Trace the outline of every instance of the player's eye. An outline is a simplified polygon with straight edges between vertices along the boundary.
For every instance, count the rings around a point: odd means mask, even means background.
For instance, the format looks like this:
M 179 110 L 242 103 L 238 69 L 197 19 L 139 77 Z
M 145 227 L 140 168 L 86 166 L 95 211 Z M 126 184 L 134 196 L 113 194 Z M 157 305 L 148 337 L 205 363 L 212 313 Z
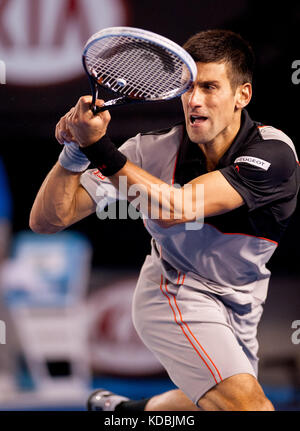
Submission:
M 204 88 L 211 91 L 216 89 L 216 86 L 211 84 L 206 84 Z

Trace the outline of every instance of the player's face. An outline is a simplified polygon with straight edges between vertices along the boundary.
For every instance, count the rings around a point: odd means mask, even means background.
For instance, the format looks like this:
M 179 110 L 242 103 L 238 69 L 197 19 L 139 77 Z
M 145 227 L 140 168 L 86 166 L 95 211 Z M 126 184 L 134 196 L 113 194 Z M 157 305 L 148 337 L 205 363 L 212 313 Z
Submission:
M 197 63 L 197 67 L 198 71 L 197 78 L 190 89 L 182 95 L 182 101 L 185 117 L 187 132 L 191 141 L 200 144 L 205 144 L 213 142 L 217 139 L 230 139 L 230 133 L 236 120 L 235 111 L 236 113 L 236 103 L 237 97 L 231 86 L 227 71 L 227 67 L 225 63 Z

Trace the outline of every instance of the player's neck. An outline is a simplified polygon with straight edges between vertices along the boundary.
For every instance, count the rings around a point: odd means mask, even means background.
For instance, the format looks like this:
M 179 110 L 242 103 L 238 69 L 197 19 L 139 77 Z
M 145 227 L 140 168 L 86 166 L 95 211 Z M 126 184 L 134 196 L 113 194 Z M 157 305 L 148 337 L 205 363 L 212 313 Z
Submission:
M 221 158 L 232 144 L 240 128 L 241 124 L 241 115 L 236 115 L 236 116 L 233 122 L 214 138 L 214 140 L 210 142 L 202 144 L 198 144 L 200 148 L 203 152 L 205 156 L 206 160 L 207 170 L 211 171 L 215 169 L 218 163 Z

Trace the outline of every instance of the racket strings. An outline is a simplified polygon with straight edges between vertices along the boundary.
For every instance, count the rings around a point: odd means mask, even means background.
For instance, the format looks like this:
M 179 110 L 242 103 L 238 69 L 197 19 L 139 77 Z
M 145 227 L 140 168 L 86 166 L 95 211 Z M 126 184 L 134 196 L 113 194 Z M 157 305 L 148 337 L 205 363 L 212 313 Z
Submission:
M 116 37 L 109 37 L 101 39 L 92 45 L 86 53 L 86 64 L 90 73 L 96 75 L 100 83 L 115 91 L 127 96 L 155 100 L 167 95 L 174 95 L 181 93 L 183 87 L 190 79 L 190 74 L 184 73 L 185 64 L 179 57 L 168 50 L 146 40 L 138 40 L 125 36 L 118 36 Z
M 132 55 L 126 57 L 122 62 L 118 57 L 107 66 L 107 73 L 111 76 L 116 75 L 108 81 L 111 85 L 117 78 L 124 77 L 125 81 L 132 82 L 134 81 L 134 86 L 136 90 L 136 95 L 142 92 L 143 93 L 147 88 L 147 92 L 151 97 L 151 93 L 157 91 L 157 84 L 153 85 L 151 82 L 151 78 L 155 78 L 157 72 L 156 71 L 159 66 L 157 61 L 151 63 L 151 67 L 145 67 L 144 62 L 139 59 L 136 54 L 141 54 L 140 52 L 136 53 L 134 51 L 130 51 Z M 119 90 L 123 93 L 128 93 L 132 87 L 130 85 L 123 89 L 120 89 L 116 82 L 112 90 Z M 97 71 L 97 67 L 102 62 L 96 61 L 93 66 Z M 104 84 L 107 81 L 103 80 Z M 137 75 L 139 79 L 137 81 Z M 118 69 L 116 73 L 116 68 Z

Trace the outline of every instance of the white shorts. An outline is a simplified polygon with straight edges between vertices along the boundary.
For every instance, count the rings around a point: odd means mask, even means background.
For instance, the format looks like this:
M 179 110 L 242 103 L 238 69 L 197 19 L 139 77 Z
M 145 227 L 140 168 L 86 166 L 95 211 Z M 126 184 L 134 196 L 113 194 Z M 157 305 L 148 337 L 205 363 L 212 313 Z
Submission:
M 197 288 L 184 285 L 184 277 L 178 277 L 177 284 L 169 282 L 161 273 L 157 264 L 153 260 L 151 256 L 147 256 L 138 281 L 133 300 L 133 323 L 139 335 L 145 344 L 155 355 L 165 368 L 174 384 L 179 388 L 196 404 L 201 397 L 211 388 L 225 379 L 236 374 L 247 373 L 256 377 L 258 360 L 257 355 L 258 344 L 256 338 L 256 328 L 262 312 L 262 306 L 246 315 L 239 315 L 221 301 L 219 297 L 207 292 L 201 291 L 201 282 Z

